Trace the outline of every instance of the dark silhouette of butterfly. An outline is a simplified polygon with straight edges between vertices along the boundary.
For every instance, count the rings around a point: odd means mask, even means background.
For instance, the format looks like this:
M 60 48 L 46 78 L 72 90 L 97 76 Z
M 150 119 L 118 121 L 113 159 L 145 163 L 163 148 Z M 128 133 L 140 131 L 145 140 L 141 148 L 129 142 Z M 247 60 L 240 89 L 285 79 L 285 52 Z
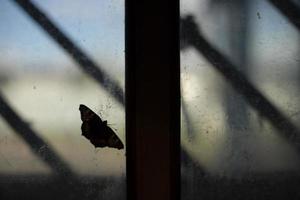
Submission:
M 109 147 L 114 148 L 121 149 L 125 148 L 122 142 L 118 137 L 114 131 L 107 125 L 107 121 L 102 121 L 100 117 L 90 109 L 86 106 L 81 104 L 79 108 L 81 114 L 82 126 L 81 125 L 82 135 L 85 137 L 96 147 Z

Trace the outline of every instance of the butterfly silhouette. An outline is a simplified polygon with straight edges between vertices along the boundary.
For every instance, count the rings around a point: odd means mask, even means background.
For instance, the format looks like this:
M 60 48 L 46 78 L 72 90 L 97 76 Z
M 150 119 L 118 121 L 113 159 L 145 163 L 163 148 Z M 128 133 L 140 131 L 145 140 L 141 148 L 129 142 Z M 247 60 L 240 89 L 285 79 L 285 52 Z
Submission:
M 82 126 L 81 125 L 82 135 L 85 137 L 96 147 L 94 148 L 101 147 L 109 147 L 114 148 L 121 149 L 125 148 L 122 142 L 118 137 L 114 131 L 107 125 L 107 121 L 102 121 L 100 117 L 85 105 L 81 104 L 79 108 L 81 114 Z

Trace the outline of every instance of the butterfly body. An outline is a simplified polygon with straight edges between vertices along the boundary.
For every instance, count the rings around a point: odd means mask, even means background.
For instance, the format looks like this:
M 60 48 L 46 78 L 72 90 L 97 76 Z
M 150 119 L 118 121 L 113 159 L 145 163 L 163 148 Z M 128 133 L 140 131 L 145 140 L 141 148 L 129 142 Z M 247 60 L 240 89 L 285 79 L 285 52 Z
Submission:
M 88 139 L 95 147 L 95 148 L 100 147 L 109 147 L 114 148 L 121 149 L 125 148 L 122 142 L 118 137 L 114 131 L 107 125 L 107 121 L 102 121 L 100 117 L 90 109 L 86 106 L 81 104 L 79 108 L 81 114 L 82 126 L 81 124 L 82 135 Z

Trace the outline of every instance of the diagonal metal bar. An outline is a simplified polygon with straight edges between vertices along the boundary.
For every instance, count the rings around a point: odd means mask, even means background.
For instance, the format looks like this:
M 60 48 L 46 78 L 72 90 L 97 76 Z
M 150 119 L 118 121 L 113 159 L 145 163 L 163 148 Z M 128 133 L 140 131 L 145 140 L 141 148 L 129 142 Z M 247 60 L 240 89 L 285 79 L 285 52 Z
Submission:
M 49 17 L 44 13 L 35 5 L 29 0 L 13 0 L 43 29 L 60 47 L 61 47 L 69 54 L 83 71 L 87 74 L 93 78 L 113 96 L 120 104 L 124 105 L 124 97 L 123 90 L 116 81 L 115 81 L 104 71 L 91 59 L 70 39 L 59 29 L 55 23 L 51 21 Z
M 69 166 L 63 160 L 53 149 L 50 145 L 46 143 L 43 139 L 36 134 L 25 121 L 21 119 L 14 109 L 9 105 L 0 92 L 0 114 L 3 118 L 10 126 L 29 146 L 32 152 L 38 156 L 53 169 L 55 173 L 63 177 L 69 178 L 74 177 L 74 174 Z
M 298 128 L 294 124 L 290 122 L 288 118 L 283 114 L 259 91 L 253 86 L 246 76 L 239 71 L 237 67 L 217 50 L 202 36 L 200 31 L 197 26 L 192 16 L 188 16 L 181 20 L 181 30 L 189 30 L 181 33 L 181 37 L 187 44 L 192 46 L 207 59 L 218 72 L 223 75 L 236 91 L 243 95 L 245 99 L 254 109 L 271 122 L 274 127 L 281 132 L 283 136 L 289 140 L 293 144 L 298 144 L 299 140 L 300 132 Z M 297 150 L 300 151 L 300 146 L 296 145 Z
M 277 8 L 284 16 L 288 18 L 291 23 L 299 30 L 300 30 L 300 9 L 298 5 L 292 1 L 290 0 L 269 0 L 269 2 Z

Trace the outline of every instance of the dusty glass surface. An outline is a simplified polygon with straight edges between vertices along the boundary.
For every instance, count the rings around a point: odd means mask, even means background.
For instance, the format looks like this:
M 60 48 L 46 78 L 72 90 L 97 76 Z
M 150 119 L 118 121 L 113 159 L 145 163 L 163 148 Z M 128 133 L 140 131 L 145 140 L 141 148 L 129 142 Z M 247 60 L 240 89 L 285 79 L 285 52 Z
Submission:
M 202 199 L 283 199 L 288 196 L 293 199 L 300 196 L 296 184 L 299 180 L 299 147 L 300 97 L 299 82 L 300 78 L 299 63 L 299 28 L 297 15 L 293 16 L 291 8 L 286 14 L 282 9 L 283 5 L 276 5 L 272 1 L 256 0 L 252 1 L 240 0 L 181 0 L 181 76 L 182 98 L 182 127 L 181 134 L 182 156 L 182 200 Z M 282 4 L 289 5 L 300 1 L 287 1 Z M 300 11 L 296 4 L 290 7 Z
M 34 19 L 27 14 L 36 14 L 35 10 L 31 8 L 26 11 L 26 5 L 22 8 L 21 1 L 0 1 L 0 131 L 0 199 L 77 199 L 125 199 L 125 150 L 120 150 L 109 148 L 95 148 L 88 140 L 81 135 L 81 123 L 79 108 L 79 104 L 84 104 L 98 114 L 103 119 L 108 121 L 108 124 L 125 143 L 125 114 L 121 96 L 124 89 L 124 2 L 109 0 L 98 1 L 70 0 L 33 0 L 33 5 L 44 14 L 37 16 L 41 21 Z M 51 21 L 66 38 L 62 38 L 53 27 L 49 26 L 45 17 Z M 11 115 L 13 111 L 17 116 Z M 99 78 L 102 72 L 103 77 Z

